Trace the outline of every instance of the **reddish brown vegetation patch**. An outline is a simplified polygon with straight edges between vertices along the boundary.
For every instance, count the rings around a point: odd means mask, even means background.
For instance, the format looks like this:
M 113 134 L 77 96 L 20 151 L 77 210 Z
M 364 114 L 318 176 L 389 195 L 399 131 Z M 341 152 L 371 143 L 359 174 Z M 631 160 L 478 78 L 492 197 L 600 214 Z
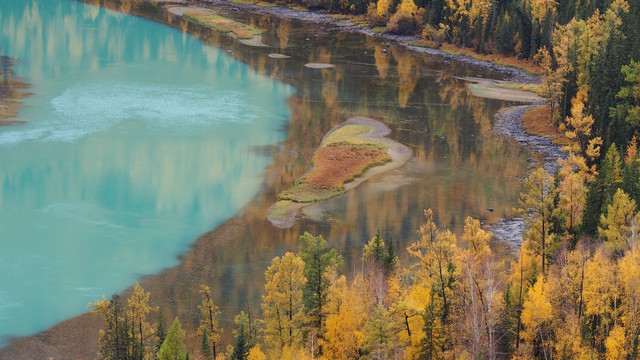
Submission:
M 550 120 L 551 118 L 550 110 L 549 106 L 543 106 L 527 110 L 521 120 L 525 132 L 532 135 L 544 136 L 550 138 L 555 144 L 562 145 L 568 145 L 570 141 L 563 133 L 559 131 L 557 127 L 552 124 Z
M 383 164 L 391 160 L 389 154 L 385 151 L 367 146 L 341 145 L 332 145 L 323 147 L 317 150 L 313 157 L 313 167 L 309 173 L 300 180 L 302 182 L 319 187 L 327 188 L 325 187 L 341 188 L 347 182 L 352 180 L 370 167 Z

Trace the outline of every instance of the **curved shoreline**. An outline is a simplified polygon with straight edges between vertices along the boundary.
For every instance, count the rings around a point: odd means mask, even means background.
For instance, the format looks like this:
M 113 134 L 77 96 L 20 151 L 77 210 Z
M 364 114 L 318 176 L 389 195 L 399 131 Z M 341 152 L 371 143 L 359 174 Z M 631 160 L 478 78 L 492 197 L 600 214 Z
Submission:
M 294 19 L 301 21 L 311 22 L 320 25 L 329 25 L 333 26 L 341 31 L 346 31 L 355 32 L 397 43 L 415 52 L 441 56 L 446 59 L 459 61 L 469 65 L 481 67 L 495 71 L 503 74 L 511 81 L 522 83 L 539 83 L 541 79 L 539 75 L 534 75 L 529 73 L 522 69 L 510 66 L 502 65 L 478 59 L 465 55 L 451 54 L 438 49 L 414 46 L 409 43 L 421 39 L 411 35 L 396 35 L 385 33 L 376 33 L 371 28 L 359 26 L 353 23 L 348 20 L 331 17 L 327 14 L 314 11 L 302 11 L 296 10 L 280 5 L 269 7 L 263 7 L 256 5 L 235 3 L 227 0 L 194 0 L 193 3 L 206 8 L 210 6 L 227 8 L 236 11 L 246 11 L 273 16 L 281 18 Z
M 557 160 L 561 158 L 565 158 L 567 155 L 560 145 L 556 145 L 547 137 L 536 135 L 526 133 L 522 124 L 521 119 L 527 110 L 543 106 L 545 104 L 535 104 L 533 105 L 524 105 L 507 107 L 502 109 L 495 114 L 496 121 L 491 130 L 495 133 L 514 140 L 524 147 L 529 148 L 535 152 L 543 155 L 543 161 L 541 165 L 548 173 L 554 174 L 558 166 Z M 516 250 L 522 242 L 522 234 L 524 231 L 524 222 L 522 217 L 515 217 L 511 218 L 503 218 L 487 227 L 493 232 L 494 238 L 509 245 Z M 531 164 L 535 163 L 535 159 L 528 159 Z

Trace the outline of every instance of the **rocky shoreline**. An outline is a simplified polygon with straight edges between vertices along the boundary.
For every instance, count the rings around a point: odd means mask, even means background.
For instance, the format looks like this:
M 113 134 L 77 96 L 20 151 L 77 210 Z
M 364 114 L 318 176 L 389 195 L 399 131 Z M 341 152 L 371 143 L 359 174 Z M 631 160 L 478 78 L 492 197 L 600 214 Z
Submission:
M 544 106 L 544 104 L 535 104 L 533 105 L 528 105 L 508 107 L 501 110 L 495 115 L 496 121 L 493 126 L 492 131 L 497 134 L 513 139 L 523 146 L 543 155 L 543 161 L 540 165 L 550 174 L 554 174 L 559 165 L 557 161 L 559 159 L 566 158 L 567 154 L 560 145 L 554 144 L 550 139 L 546 137 L 528 134 L 525 131 L 520 120 L 528 109 Z M 496 239 L 510 245 L 513 249 L 517 249 L 520 245 L 522 241 L 522 234 L 524 230 L 524 224 L 522 216 L 502 219 L 488 227 L 493 233 Z M 535 159 L 527 160 L 532 164 L 530 168 L 534 168 Z
M 521 69 L 480 60 L 468 56 L 462 55 L 450 54 L 438 49 L 414 46 L 410 45 L 411 42 L 420 39 L 418 37 L 409 35 L 397 35 L 385 33 L 376 33 L 369 27 L 358 26 L 347 19 L 339 19 L 329 16 L 329 14 L 312 11 L 300 11 L 279 5 L 271 7 L 264 7 L 256 5 L 234 3 L 227 0 L 196 0 L 193 4 L 199 6 L 207 7 L 210 6 L 226 8 L 235 11 L 249 11 L 273 16 L 281 18 L 293 19 L 312 22 L 316 24 L 330 26 L 337 28 L 343 31 L 351 31 L 381 38 L 404 46 L 416 52 L 441 56 L 445 59 L 457 61 L 474 66 L 483 67 L 503 74 L 507 80 L 520 83 L 539 83 L 541 79 L 539 75 L 533 75 Z

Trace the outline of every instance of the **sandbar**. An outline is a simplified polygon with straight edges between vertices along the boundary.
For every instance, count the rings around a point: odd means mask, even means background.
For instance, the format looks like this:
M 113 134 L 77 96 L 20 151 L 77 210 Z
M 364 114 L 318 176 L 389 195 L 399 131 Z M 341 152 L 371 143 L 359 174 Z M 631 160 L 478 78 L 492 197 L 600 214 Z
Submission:
M 373 119 L 361 117 L 354 117 L 335 127 L 326 134 L 314 155 L 330 146 L 350 146 L 360 149 L 383 150 L 389 158 L 379 163 L 373 163 L 365 167 L 363 172 L 358 174 L 340 188 L 333 187 L 329 188 L 312 189 L 312 195 L 319 198 L 308 200 L 304 198 L 297 200 L 295 192 L 297 187 L 308 185 L 299 183 L 312 173 L 314 169 L 314 165 L 301 177 L 291 189 L 279 194 L 279 200 L 270 207 L 267 213 L 268 220 L 275 226 L 279 228 L 289 228 L 295 224 L 297 215 L 305 207 L 342 194 L 356 187 L 373 176 L 395 169 L 405 164 L 412 157 L 412 151 L 406 146 L 386 137 L 392 131 L 383 123 Z M 333 136 L 340 131 L 345 130 L 347 126 L 352 126 L 353 130 L 367 129 L 365 132 L 358 133 L 350 138 L 347 144 L 342 136 Z M 300 191 L 307 192 L 308 188 L 304 188 Z

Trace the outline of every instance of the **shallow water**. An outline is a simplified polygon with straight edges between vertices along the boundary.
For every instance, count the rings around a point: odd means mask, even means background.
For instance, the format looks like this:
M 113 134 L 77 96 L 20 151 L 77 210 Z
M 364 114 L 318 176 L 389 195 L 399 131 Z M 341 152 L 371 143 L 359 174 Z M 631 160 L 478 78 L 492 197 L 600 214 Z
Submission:
M 236 213 L 257 193 L 270 158 L 252 150 L 255 145 L 273 145 L 285 139 L 283 129 L 290 115 L 285 101 L 293 88 L 260 75 L 218 49 L 206 45 L 200 39 L 164 25 L 75 1 L 15 0 L 0 3 L 0 52 L 19 59 L 14 71 L 31 82 L 34 95 L 27 99 L 19 118 L 27 124 L 0 128 L 0 337 L 25 335 L 40 331 L 60 321 L 86 311 L 89 302 L 122 290 L 143 274 L 151 274 L 178 262 L 176 255 L 185 251 L 194 239 Z
M 64 140 L 66 125 L 24 143 L 51 147 L 40 154 L 54 153 L 53 145 L 68 149 L 58 160 L 40 159 L 40 175 L 51 171 L 52 164 L 67 164 L 101 185 L 79 193 L 93 195 L 89 202 L 81 203 L 66 192 L 87 186 L 83 180 L 71 181 L 66 173 L 56 172 L 55 190 L 47 191 L 35 186 L 37 192 L 62 194 L 48 211 L 62 214 L 78 223 L 85 221 L 100 223 L 94 236 L 111 236 L 112 245 L 100 247 L 85 240 L 73 259 L 87 252 L 113 253 L 115 257 L 138 258 L 149 244 L 133 247 L 121 237 L 136 234 L 148 238 L 136 225 L 138 213 L 146 213 L 151 203 L 161 217 L 152 225 L 172 223 L 179 229 L 192 229 L 194 219 L 211 218 L 207 211 L 229 210 L 237 215 L 217 228 L 214 220 L 204 230 L 216 229 L 195 241 L 195 235 L 157 231 L 168 237 L 166 256 L 151 255 L 159 267 L 177 265 L 140 281 L 152 294 L 152 303 L 162 306 L 166 319 L 178 315 L 187 331 L 193 331 L 197 318 L 198 286 L 203 283 L 209 284 L 222 311 L 226 339 L 230 338 L 234 315 L 248 307 L 255 313 L 262 293 L 265 269 L 273 257 L 298 248 L 298 236 L 306 231 L 322 235 L 345 255 L 346 274 L 359 266 L 363 245 L 379 228 L 387 239 L 392 236 L 402 260 L 407 256 L 402 249 L 416 239 L 416 230 L 423 221 L 423 209 L 433 207 L 440 225 L 459 232 L 467 215 L 494 223 L 516 205 L 521 183 L 517 180 L 526 174 L 532 153 L 492 132 L 493 114 L 508 103 L 474 97 L 459 76 L 481 76 L 501 79 L 505 75 L 438 56 L 420 55 L 392 44 L 384 54 L 385 41 L 333 28 L 222 8 L 220 12 L 262 29 L 267 48 L 250 48 L 225 35 L 190 24 L 156 6 L 122 0 L 106 5 L 164 22 L 185 32 L 175 32 L 159 25 L 157 43 L 138 42 L 135 46 L 118 46 L 125 60 L 137 53 L 142 57 L 121 61 L 126 69 L 113 70 L 127 80 L 111 82 L 111 78 L 93 82 L 82 81 L 52 95 L 40 105 L 82 118 L 105 112 L 84 108 L 89 85 L 103 89 L 94 106 L 105 109 L 119 101 L 113 116 L 159 117 L 157 121 L 105 120 L 109 126 L 100 121 L 94 127 L 108 129 L 88 132 L 74 140 Z M 345 195 L 311 207 L 291 229 L 276 229 L 264 218 L 277 193 L 287 188 L 308 169 L 313 151 L 328 130 L 353 116 L 373 117 L 391 126 L 392 138 L 412 148 L 414 157 L 402 168 L 374 177 Z M 74 297 L 85 304 L 113 291 L 103 287 L 107 280 L 93 279 Z M 228 176 L 253 171 L 242 179 L 261 190 L 231 181 L 236 187 L 223 189 L 230 198 L 219 200 L 209 191 Z M 144 54 L 158 54 L 164 67 L 149 70 L 144 89 L 129 77 L 146 73 L 145 67 L 138 65 Z M 232 123 L 217 118 L 218 111 L 201 120 L 202 109 L 215 108 L 219 98 L 238 103 L 226 111 L 236 114 Z M 129 104 L 129 98 L 150 99 L 163 90 L 177 99 L 154 101 L 154 108 Z M 212 87 L 225 77 L 246 79 L 209 93 L 195 85 L 203 83 Z M 96 198 L 111 198 L 111 186 L 128 186 L 130 191 L 94 209 Z M 197 69 L 222 62 L 224 71 L 214 76 L 191 72 Z M 92 351 L 79 349 L 97 334 L 88 332 L 73 339 L 80 355 Z M 123 287 L 134 282 L 135 276 L 116 274 L 107 278 Z M 100 211 L 120 216 L 118 229 L 109 229 Z M 71 252 L 61 239 L 49 243 L 62 254 Z M 305 63 L 333 63 L 331 69 L 308 69 Z M 94 9 L 124 22 L 132 18 Z M 169 113 L 188 117 L 176 126 Z M 269 53 L 289 54 L 291 59 L 271 59 Z M 183 41 L 198 43 L 198 50 L 179 46 Z M 186 32 L 198 34 L 209 46 L 204 47 Z M 192 242 L 179 263 L 173 258 Z M 87 275 L 97 269 L 90 261 L 85 271 Z M 246 118 L 244 108 L 260 116 Z M 290 94 L 286 107 L 281 107 L 282 98 Z M 175 109 L 188 101 L 200 103 Z M 260 147 L 280 141 L 279 147 Z M 190 171 L 204 172 L 194 179 Z M 242 136 L 232 140 L 237 128 Z M 254 75 L 253 70 L 275 81 Z M 25 276 L 28 285 L 37 280 Z M 46 190 L 48 183 L 37 182 Z M 30 197 L 19 193 L 15 198 Z

